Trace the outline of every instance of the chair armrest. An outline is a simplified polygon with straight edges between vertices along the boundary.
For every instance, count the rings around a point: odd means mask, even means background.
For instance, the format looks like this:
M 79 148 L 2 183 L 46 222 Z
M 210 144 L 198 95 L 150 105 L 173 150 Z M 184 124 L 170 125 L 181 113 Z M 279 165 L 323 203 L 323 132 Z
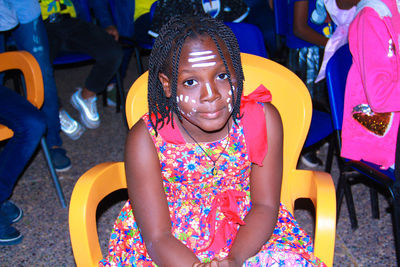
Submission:
M 98 266 L 98 262 L 102 259 L 102 255 L 99 242 L 96 223 L 96 212 L 98 204 L 104 197 L 117 190 L 127 187 L 126 183 L 124 162 L 106 162 L 93 167 L 82 175 L 77 182 L 72 193 L 69 210 L 69 224 L 71 243 L 76 264 L 79 267 Z
M 303 198 L 309 199 L 313 202 L 315 209 L 315 219 L 314 254 L 324 262 L 328 266 L 332 266 L 334 254 L 336 229 L 336 198 L 335 187 L 331 175 L 325 172 L 306 170 L 295 170 L 290 180 L 291 199 L 290 203 L 294 203 L 296 199 Z

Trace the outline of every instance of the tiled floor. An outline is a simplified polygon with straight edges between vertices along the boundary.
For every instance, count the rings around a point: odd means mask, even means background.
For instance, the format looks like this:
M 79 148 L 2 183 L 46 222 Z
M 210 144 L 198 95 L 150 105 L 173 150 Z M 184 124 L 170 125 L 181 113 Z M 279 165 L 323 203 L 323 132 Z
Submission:
M 24 209 L 24 218 L 15 225 L 24 235 L 24 239 L 21 244 L 14 246 L 0 246 L 0 266 L 75 266 L 73 255 L 71 249 L 68 228 L 68 209 L 61 208 L 57 198 L 41 151 L 38 152 L 34 159 L 28 167 L 16 186 L 12 199 Z M 345 205 L 343 205 L 337 228 L 337 233 L 334 266 L 395 266 L 395 255 L 392 231 L 391 216 L 388 210 L 388 202 L 385 196 L 379 195 L 381 218 L 377 220 L 371 218 L 369 199 L 369 191 L 365 185 L 357 183 L 352 186 L 360 226 L 356 231 L 351 230 Z M 79 140 L 73 141 L 63 135 L 64 147 L 68 150 L 68 154 L 72 160 L 73 168 L 67 172 L 59 174 L 66 199 L 69 201 L 73 187 L 79 176 L 92 167 L 102 162 L 123 160 L 124 143 L 126 134 L 126 129 L 120 113 L 115 113 L 115 109 L 98 105 L 102 120 L 101 126 L 95 130 L 87 130 Z M 82 84 L 88 71 L 88 66 L 70 68 L 56 71 L 56 80 L 61 100 L 65 109 L 77 119 L 77 113 L 69 103 L 69 98 L 75 87 Z M 108 238 L 113 222 L 126 198 L 125 193 L 121 192 L 103 203 L 98 214 L 99 218 L 98 229 L 104 254 L 107 247 Z M 312 214 L 300 202 L 295 214 L 300 223 L 308 232 L 313 233 Z M 132 62 L 124 85 L 127 89 L 137 76 L 134 64 Z M 333 178 L 337 181 L 337 169 L 334 165 Z

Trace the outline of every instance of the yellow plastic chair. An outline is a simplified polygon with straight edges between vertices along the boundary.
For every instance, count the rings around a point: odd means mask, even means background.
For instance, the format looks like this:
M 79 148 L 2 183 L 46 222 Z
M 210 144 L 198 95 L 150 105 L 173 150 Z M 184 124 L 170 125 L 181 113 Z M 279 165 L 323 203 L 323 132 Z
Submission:
M 25 81 L 26 97 L 28 101 L 38 109 L 42 106 L 44 99 L 44 88 L 42 74 L 40 67 L 35 58 L 29 53 L 25 51 L 14 51 L 12 52 L 8 52 L 0 53 L 0 72 L 8 70 L 19 70 L 21 71 Z M 54 186 L 60 202 L 63 208 L 66 208 L 66 204 L 59 180 L 52 162 L 48 147 L 44 136 L 39 140 L 46 159 Z M 7 140 L 13 136 L 12 130 L 3 125 L 0 124 L 0 141 Z
M 299 78 L 285 67 L 268 59 L 248 54 L 242 54 L 242 60 L 245 78 L 244 89 L 244 95 L 248 94 L 262 83 L 272 92 L 272 102 L 278 109 L 282 117 L 284 129 L 284 164 L 281 200 L 293 214 L 295 200 L 301 198 L 311 199 L 315 207 L 316 216 L 315 227 L 315 238 L 314 242 L 315 254 L 329 266 L 333 266 L 336 224 L 336 211 L 335 188 L 330 174 L 323 172 L 296 169 L 297 162 L 307 134 L 311 119 L 312 106 L 309 94 L 305 86 Z M 76 184 L 71 197 L 69 217 L 71 242 L 75 259 L 77 266 L 96 266 L 102 258 L 96 226 L 96 209 L 98 204 L 105 196 L 118 189 L 126 188 L 124 162 L 109 162 L 97 165 L 81 176 Z M 148 71 L 134 82 L 128 94 L 126 104 L 126 112 L 129 129 L 133 126 L 147 110 L 147 87 Z

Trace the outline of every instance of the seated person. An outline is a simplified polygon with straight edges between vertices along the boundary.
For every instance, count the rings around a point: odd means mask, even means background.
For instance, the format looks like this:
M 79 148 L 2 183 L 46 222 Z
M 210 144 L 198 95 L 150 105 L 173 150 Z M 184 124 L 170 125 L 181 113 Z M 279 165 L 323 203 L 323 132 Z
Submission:
M 101 16 L 97 17 L 100 24 L 106 31 L 93 23 L 87 21 L 84 17 L 83 7 L 75 0 L 69 1 L 41 0 L 40 3 L 42 14 L 49 40 L 51 61 L 53 61 L 61 51 L 66 52 L 75 52 L 87 54 L 94 58 L 95 62 L 87 78 L 83 87 L 78 89 L 71 97 L 71 103 L 80 113 L 80 117 L 81 121 L 86 128 L 93 129 L 99 127 L 100 123 L 100 118 L 97 109 L 96 101 L 97 99 L 96 94 L 105 90 L 112 77 L 114 76 L 121 64 L 123 54 L 122 49 L 115 39 L 118 39 L 118 32 L 112 24 L 112 20 L 111 16 Z M 104 11 L 108 4 L 106 0 L 90 0 L 90 7 L 93 8 L 95 14 L 105 14 Z
M 77 140 L 83 132 L 83 127 L 69 116 L 65 111 L 59 112 L 59 104 L 56 84 L 54 78 L 54 74 L 49 55 L 49 48 L 47 36 L 44 24 L 40 16 L 41 12 L 39 3 L 34 0 L 22 0 L 16 1 L 8 0 L 6 1 L 0 1 L 0 7 L 2 16 L 2 20 L 0 24 L 0 40 L 0 52 L 4 52 L 6 48 L 5 45 L 5 33 L 9 34 L 19 50 L 24 50 L 30 52 L 36 59 L 41 69 L 44 85 L 44 102 L 41 110 L 45 117 L 47 126 L 46 139 L 52 161 L 56 171 L 68 171 L 71 167 L 71 161 L 66 154 L 60 134 L 60 129 L 70 137 Z M 4 82 L 1 79 L 0 83 Z
M 351 24 L 349 30 L 349 45 L 353 60 L 347 79 L 344 104 L 341 156 L 347 158 L 355 160 L 363 160 L 380 165 L 383 170 L 394 166 L 395 160 L 397 136 L 400 118 L 400 70 L 399 66 L 400 58 L 400 47 L 399 43 L 400 31 L 400 11 L 396 1 L 390 0 L 371 1 L 359 0 L 345 0 L 339 2 L 346 2 L 357 6 L 358 13 Z

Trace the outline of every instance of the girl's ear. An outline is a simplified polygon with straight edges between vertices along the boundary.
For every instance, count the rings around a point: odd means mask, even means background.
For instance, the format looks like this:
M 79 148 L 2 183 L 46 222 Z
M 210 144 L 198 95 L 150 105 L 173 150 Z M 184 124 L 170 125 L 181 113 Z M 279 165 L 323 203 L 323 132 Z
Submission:
M 172 94 L 170 86 L 170 82 L 168 76 L 163 73 L 159 73 L 159 79 L 163 87 L 164 92 L 167 98 L 171 97 Z

